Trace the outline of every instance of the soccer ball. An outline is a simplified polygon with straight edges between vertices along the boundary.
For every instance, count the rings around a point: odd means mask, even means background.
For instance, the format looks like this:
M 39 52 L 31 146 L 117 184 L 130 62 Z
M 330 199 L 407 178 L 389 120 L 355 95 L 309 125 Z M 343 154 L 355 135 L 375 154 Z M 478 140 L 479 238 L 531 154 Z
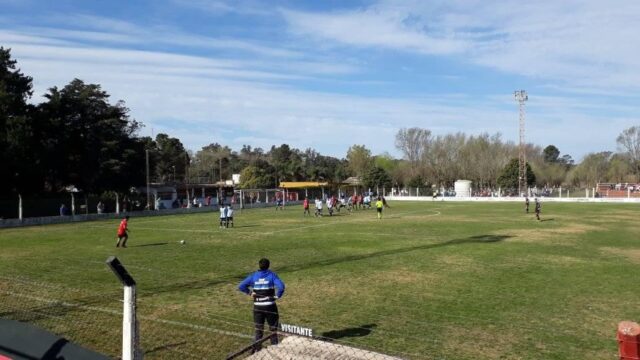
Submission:
M 180 243 L 181 244 L 183 245 L 187 242 L 185 240 L 181 240 Z

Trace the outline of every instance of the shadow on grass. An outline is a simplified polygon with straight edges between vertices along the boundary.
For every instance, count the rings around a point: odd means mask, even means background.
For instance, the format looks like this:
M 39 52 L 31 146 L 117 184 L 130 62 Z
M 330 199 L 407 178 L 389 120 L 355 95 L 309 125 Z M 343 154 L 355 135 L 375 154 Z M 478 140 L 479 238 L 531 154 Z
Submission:
M 186 341 L 181 341 L 183 342 L 179 342 L 170 344 L 166 344 L 155 347 L 149 350 L 144 351 L 144 355 L 150 354 L 156 352 L 167 350 L 171 350 L 171 348 L 183 345 L 187 343 Z
M 465 238 L 451 240 L 439 243 L 433 243 L 422 245 L 392 249 L 363 254 L 345 256 L 334 258 L 289 265 L 273 268 L 277 273 L 287 273 L 301 271 L 309 269 L 362 260 L 417 251 L 434 249 L 449 246 L 471 244 L 495 243 L 513 237 L 509 235 L 478 235 Z M 222 276 L 214 279 L 197 279 L 189 281 L 145 288 L 141 287 L 140 292 L 151 295 L 170 292 L 201 289 L 224 284 L 234 281 L 241 281 L 247 276 L 247 272 L 242 274 Z
M 348 328 L 337 330 L 332 330 L 327 332 L 323 332 L 320 336 L 330 339 L 338 339 L 350 337 L 361 337 L 369 335 L 373 329 L 378 325 L 374 324 L 366 324 L 359 327 Z
M 128 246 L 131 247 L 143 247 L 156 246 L 161 246 L 170 244 L 167 242 L 162 242 L 160 243 L 152 243 L 136 245 Z
M 409 247 L 386 250 L 366 254 L 352 255 L 330 259 L 322 260 L 306 263 L 283 266 L 278 269 L 279 272 L 294 272 L 322 266 L 327 266 L 342 263 L 367 259 L 385 256 L 405 253 L 422 250 L 427 250 L 442 247 L 475 243 L 490 243 L 499 242 L 511 237 L 510 235 L 478 235 L 460 239 L 455 239 L 439 243 L 434 243 Z
M 547 219 L 542 219 L 540 220 L 541 222 L 554 221 L 554 218 L 551 218 Z

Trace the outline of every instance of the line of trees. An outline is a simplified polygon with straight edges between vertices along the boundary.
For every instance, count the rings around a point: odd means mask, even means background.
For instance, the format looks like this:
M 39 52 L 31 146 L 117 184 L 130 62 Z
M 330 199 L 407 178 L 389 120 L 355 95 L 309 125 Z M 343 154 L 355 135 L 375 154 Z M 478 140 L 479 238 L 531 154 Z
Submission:
M 245 188 L 273 188 L 283 181 L 301 180 L 339 182 L 350 176 L 358 176 L 368 188 L 397 186 L 424 187 L 433 185 L 449 187 L 458 179 L 471 179 L 476 188 L 512 188 L 517 181 L 518 147 L 512 142 L 502 140 L 500 134 L 467 135 L 463 133 L 433 135 L 430 130 L 421 128 L 399 129 L 394 143 L 403 156 L 400 160 L 387 153 L 375 155 L 363 144 L 352 145 L 342 159 L 323 155 L 310 148 L 302 150 L 284 144 L 265 150 L 245 145 L 238 151 L 214 142 L 194 152 L 187 150 L 179 139 L 160 133 L 155 138 L 138 136 L 142 124 L 129 116 L 129 111 L 122 101 L 112 102 L 109 95 L 98 84 L 87 84 L 76 78 L 62 88 L 52 87 L 44 95 L 44 102 L 32 105 L 29 100 L 33 94 L 33 79 L 21 72 L 8 49 L 0 47 L 0 160 L 4 166 L 0 182 L 0 197 L 13 197 L 16 193 L 29 194 L 57 193 L 72 185 L 85 192 L 97 194 L 107 191 L 127 192 L 131 187 L 143 185 L 146 180 L 146 156 L 148 152 L 152 182 L 211 182 L 229 178 L 236 173 L 241 174 L 241 186 Z M 601 152 L 588 154 L 580 164 L 575 165 L 573 159 L 552 144 L 545 148 L 527 143 L 526 150 L 530 185 L 547 186 L 571 185 L 592 186 L 599 182 L 638 182 L 640 174 L 640 127 L 635 126 L 623 131 L 617 139 L 619 153 Z

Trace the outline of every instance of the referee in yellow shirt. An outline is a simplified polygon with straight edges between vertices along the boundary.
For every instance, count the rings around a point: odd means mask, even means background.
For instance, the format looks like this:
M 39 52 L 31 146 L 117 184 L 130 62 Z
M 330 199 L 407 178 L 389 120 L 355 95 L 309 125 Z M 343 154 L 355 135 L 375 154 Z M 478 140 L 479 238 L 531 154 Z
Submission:
M 383 204 L 382 198 L 378 196 L 375 204 L 376 206 L 378 220 L 382 218 Z

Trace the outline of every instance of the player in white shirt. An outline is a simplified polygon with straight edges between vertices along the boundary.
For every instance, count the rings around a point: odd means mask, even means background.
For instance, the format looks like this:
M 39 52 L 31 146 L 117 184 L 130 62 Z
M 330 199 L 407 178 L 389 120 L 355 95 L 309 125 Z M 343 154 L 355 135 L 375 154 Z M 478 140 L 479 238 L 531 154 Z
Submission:
M 220 206 L 219 211 L 220 209 L 220 228 L 222 228 L 225 226 L 227 219 L 227 207 L 223 206 Z
M 324 215 L 322 214 L 323 206 L 322 201 L 317 198 L 316 198 L 315 202 L 316 212 L 315 210 L 315 215 L 316 217 Z
M 232 228 L 233 226 L 234 228 L 233 215 L 234 211 L 233 208 L 228 205 L 227 204 L 226 225 L 227 229 L 229 226 L 230 223 Z

